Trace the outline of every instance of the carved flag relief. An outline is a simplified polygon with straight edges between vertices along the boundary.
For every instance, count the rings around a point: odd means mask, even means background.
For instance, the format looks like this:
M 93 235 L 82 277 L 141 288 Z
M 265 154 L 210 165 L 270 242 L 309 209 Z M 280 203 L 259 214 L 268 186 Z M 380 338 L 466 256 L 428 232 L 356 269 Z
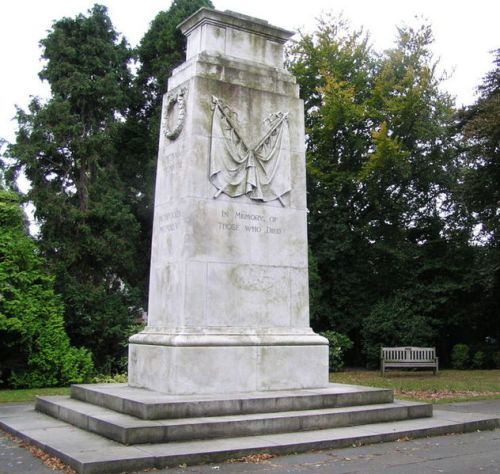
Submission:
M 213 117 L 210 156 L 210 181 L 217 189 L 214 199 L 223 193 L 231 197 L 246 195 L 252 199 L 267 202 L 277 199 L 285 206 L 282 197 L 291 190 L 290 153 L 290 144 L 288 128 L 288 113 L 280 112 L 271 114 L 264 122 L 265 131 L 262 137 L 253 144 L 245 142 L 237 124 L 236 115 L 222 100 L 216 97 L 212 97 Z

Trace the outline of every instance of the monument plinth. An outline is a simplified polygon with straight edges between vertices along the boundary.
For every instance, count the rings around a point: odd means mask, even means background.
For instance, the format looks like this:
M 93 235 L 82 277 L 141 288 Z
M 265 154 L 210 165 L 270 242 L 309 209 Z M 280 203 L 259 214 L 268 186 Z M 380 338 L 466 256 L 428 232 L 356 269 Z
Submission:
M 130 338 L 129 361 L 129 385 L 174 394 L 190 394 L 257 391 L 325 387 L 328 383 L 328 342 L 310 329 L 309 318 L 304 127 L 303 106 L 294 77 L 283 68 L 283 46 L 293 33 L 236 13 L 201 9 L 179 26 L 187 38 L 187 59 L 173 73 L 163 105 L 156 186 L 148 318 L 146 330 Z

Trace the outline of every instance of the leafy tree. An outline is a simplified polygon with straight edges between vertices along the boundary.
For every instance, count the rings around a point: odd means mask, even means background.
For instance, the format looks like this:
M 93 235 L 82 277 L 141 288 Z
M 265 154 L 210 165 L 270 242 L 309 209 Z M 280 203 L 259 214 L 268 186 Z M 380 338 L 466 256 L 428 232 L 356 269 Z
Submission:
M 481 238 L 493 246 L 500 246 L 500 213 L 498 212 L 500 200 L 500 84 L 500 48 L 495 53 L 494 63 L 496 68 L 487 74 L 478 89 L 479 96 L 475 104 L 459 112 L 461 130 L 466 141 L 463 157 L 465 161 L 465 171 L 462 197 L 473 214 L 479 227 L 477 231 L 481 234 Z
M 487 74 L 478 89 L 478 99 L 473 105 L 458 112 L 458 123 L 464 152 L 460 155 L 463 172 L 456 194 L 458 200 L 467 208 L 467 215 L 474 226 L 475 256 L 475 282 L 478 287 L 474 300 L 475 305 L 471 307 L 474 318 L 469 318 L 468 328 L 461 336 L 461 341 L 483 340 L 487 337 L 500 343 L 500 323 L 498 317 L 500 306 L 500 48 L 494 52 L 494 69 Z
M 97 367 L 110 370 L 124 351 L 123 342 L 138 310 L 139 300 L 129 281 L 134 279 L 136 272 L 133 262 L 137 261 L 139 226 L 126 200 L 126 188 L 117 171 L 122 155 L 115 143 L 128 109 L 131 76 L 128 67 L 130 52 L 124 40 L 119 39 L 103 6 L 95 5 L 87 14 L 56 21 L 47 37 L 41 41 L 45 63 L 39 77 L 48 82 L 53 93 L 46 104 L 36 98 L 30 103 L 28 113 L 19 109 L 17 118 L 19 126 L 16 143 L 10 147 L 9 155 L 15 160 L 11 175 L 23 168 L 32 186 L 26 197 L 36 206 L 36 217 L 40 226 L 40 247 L 56 277 L 56 290 L 63 295 L 67 330 L 73 343 L 91 348 Z
M 73 341 L 91 348 L 101 371 L 119 368 L 119 358 L 124 352 L 124 342 L 136 315 L 146 303 L 152 221 L 152 212 L 161 102 L 168 76 L 184 59 L 185 39 L 176 28 L 179 23 L 202 6 L 213 6 L 208 0 L 175 0 L 168 11 L 159 13 L 134 54 L 138 62 L 137 76 L 133 79 L 128 68 L 132 54 L 124 39 L 119 38 L 103 6 L 95 5 L 87 14 L 55 22 L 48 36 L 41 42 L 45 65 L 39 76 L 50 83 L 52 97 L 46 104 L 34 98 L 27 112 L 18 110 L 19 131 L 16 144 L 10 147 L 9 153 L 16 163 L 10 170 L 12 182 L 18 170 L 23 169 L 33 185 L 27 197 L 36 205 L 36 217 L 40 225 L 40 246 L 56 276 L 56 288 L 63 294 L 66 311 L 66 325 Z
M 44 259 L 40 256 L 34 241 L 27 235 L 24 215 L 20 207 L 18 196 L 0 185 L 0 377 L 4 378 L 3 382 L 13 386 L 30 387 L 37 387 L 63 385 L 88 381 L 92 371 L 93 365 L 90 353 L 85 349 L 72 347 L 64 328 L 63 307 L 60 297 L 54 292 L 54 280 L 46 273 Z
M 399 28 L 396 46 L 380 56 L 372 51 L 362 31 L 351 31 L 345 21 L 325 18 L 313 35 L 306 35 L 292 48 L 290 60 L 292 70 L 297 76 L 305 103 L 307 140 L 308 202 L 310 210 L 310 246 L 316 258 L 321 279 L 322 313 L 318 329 L 332 329 L 345 333 L 358 344 L 365 338 L 365 349 L 370 356 L 372 346 L 397 339 L 411 328 L 405 339 L 436 341 L 451 308 L 459 307 L 460 296 L 470 282 L 464 276 L 465 260 L 459 256 L 463 245 L 467 246 L 467 233 L 462 229 L 451 228 L 446 218 L 453 210 L 452 189 L 457 176 L 455 156 L 457 152 L 450 126 L 453 122 L 453 101 L 440 88 L 442 80 L 437 74 L 430 50 L 432 35 L 429 26 Z M 392 333 L 372 331 L 385 317 Z M 399 314 L 404 330 L 390 324 L 391 314 Z
M 312 252 L 316 260 L 321 281 L 321 301 L 316 303 L 319 310 L 314 322 L 316 329 L 323 330 L 331 328 L 353 336 L 353 331 L 359 327 L 359 318 L 366 310 L 365 289 L 369 287 L 366 270 L 365 243 L 359 234 L 351 231 L 358 217 L 359 186 L 357 179 L 366 151 L 371 132 L 367 117 L 362 112 L 368 106 L 369 92 L 373 71 L 377 66 L 377 60 L 371 52 L 366 38 L 361 31 L 350 32 L 345 22 L 327 18 L 321 21 L 314 35 L 304 35 L 291 51 L 289 67 L 298 79 L 306 113 L 305 118 L 307 142 L 308 206 L 310 210 L 309 237 Z M 359 298 L 352 298 L 355 293 Z

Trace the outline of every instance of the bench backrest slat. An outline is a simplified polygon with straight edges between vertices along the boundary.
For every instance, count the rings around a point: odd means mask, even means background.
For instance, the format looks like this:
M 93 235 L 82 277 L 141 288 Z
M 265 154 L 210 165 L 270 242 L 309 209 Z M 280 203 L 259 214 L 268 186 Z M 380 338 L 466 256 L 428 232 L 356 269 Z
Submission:
M 436 357 L 436 353 L 435 348 L 406 347 L 383 347 L 381 350 L 381 356 L 384 360 L 397 361 L 433 361 Z
M 438 360 L 435 348 L 425 347 L 381 347 L 381 369 L 382 375 L 384 375 L 386 368 L 397 368 L 395 367 L 407 368 L 432 367 L 435 375 L 438 373 Z

